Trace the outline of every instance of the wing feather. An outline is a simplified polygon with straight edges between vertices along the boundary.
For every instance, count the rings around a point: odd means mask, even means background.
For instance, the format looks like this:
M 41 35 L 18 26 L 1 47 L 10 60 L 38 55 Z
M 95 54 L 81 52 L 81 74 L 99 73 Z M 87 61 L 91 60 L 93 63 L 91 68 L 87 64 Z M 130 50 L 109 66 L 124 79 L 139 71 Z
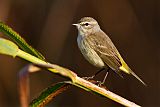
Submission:
M 87 41 L 90 45 L 97 53 L 102 59 L 105 63 L 106 64 L 112 69 L 117 71 L 121 65 L 121 64 L 120 60 L 118 56 L 119 52 L 118 51 L 114 45 L 109 37 L 102 31 L 100 31 L 100 32 L 92 34 L 92 35 L 87 36 L 86 41 L 87 39 Z

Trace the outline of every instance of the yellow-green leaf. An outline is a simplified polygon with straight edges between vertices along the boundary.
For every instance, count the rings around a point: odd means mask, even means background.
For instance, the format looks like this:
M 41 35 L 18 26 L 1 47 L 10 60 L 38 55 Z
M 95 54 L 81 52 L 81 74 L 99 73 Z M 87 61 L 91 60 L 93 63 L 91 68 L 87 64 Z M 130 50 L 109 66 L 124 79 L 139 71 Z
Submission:
M 28 44 L 20 35 L 11 28 L 3 23 L 1 21 L 0 23 L 0 32 L 4 32 L 3 33 L 7 35 L 5 36 L 7 36 L 13 40 L 21 49 L 28 53 L 30 53 L 30 54 L 35 56 L 42 60 L 46 60 L 45 59 L 42 54 Z
M 11 56 L 15 57 L 16 56 L 19 49 L 17 45 L 10 41 L 2 38 L 0 38 L 0 54 L 10 55 Z

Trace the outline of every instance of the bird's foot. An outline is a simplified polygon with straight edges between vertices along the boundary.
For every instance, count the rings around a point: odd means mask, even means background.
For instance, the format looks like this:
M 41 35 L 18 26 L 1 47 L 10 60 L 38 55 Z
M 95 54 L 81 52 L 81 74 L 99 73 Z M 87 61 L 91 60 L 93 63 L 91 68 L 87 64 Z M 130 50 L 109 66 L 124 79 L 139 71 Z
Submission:
M 104 85 L 104 83 L 100 81 L 96 81 L 96 85 L 100 87 Z
M 108 90 L 104 84 L 104 82 L 98 81 L 93 80 L 94 76 L 90 76 L 92 77 L 81 77 L 84 79 L 91 82 L 92 83 L 98 86 L 107 90 Z
M 104 83 L 105 82 L 97 81 L 96 80 L 96 85 L 107 90 L 108 90 Z

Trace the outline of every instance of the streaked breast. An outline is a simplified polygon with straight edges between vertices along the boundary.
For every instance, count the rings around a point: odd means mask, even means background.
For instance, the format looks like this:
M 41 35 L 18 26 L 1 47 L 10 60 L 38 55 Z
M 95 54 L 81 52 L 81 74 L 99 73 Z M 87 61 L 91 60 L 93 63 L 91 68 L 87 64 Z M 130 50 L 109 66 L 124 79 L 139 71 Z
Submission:
M 86 60 L 90 61 L 88 62 L 95 66 L 99 68 L 103 68 L 105 65 L 103 61 L 102 60 L 94 50 L 94 49 L 91 48 L 85 39 L 85 37 L 83 37 L 80 35 L 78 35 L 77 40 L 78 46 L 81 52 L 86 59 Z

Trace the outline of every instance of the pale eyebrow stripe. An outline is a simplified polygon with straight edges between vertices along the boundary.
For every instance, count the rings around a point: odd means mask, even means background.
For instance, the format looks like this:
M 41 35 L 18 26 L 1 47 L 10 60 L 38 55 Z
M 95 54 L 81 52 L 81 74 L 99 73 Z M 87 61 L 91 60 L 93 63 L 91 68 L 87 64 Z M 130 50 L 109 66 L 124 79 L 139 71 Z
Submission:
M 89 22 L 85 21 L 87 22 L 81 22 L 80 24 L 82 25 L 86 23 L 92 24 L 96 24 L 96 22 Z

